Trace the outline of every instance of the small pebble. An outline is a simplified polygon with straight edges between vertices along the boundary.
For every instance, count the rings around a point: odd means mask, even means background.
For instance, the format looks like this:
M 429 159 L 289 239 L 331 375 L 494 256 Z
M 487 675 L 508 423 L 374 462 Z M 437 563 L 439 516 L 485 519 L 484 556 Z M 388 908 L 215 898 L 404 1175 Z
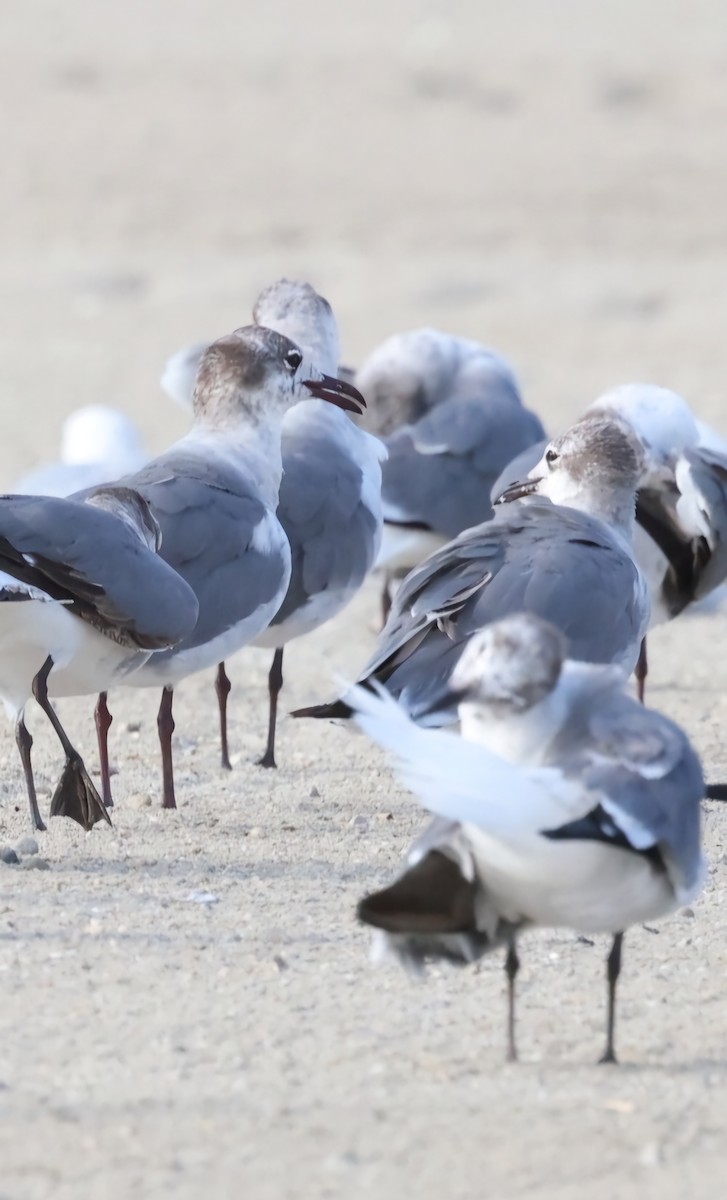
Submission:
M 310 799 L 320 798 L 320 793 L 318 788 L 314 784 L 310 790 L 308 794 Z
M 50 870 L 50 863 L 46 860 L 38 856 L 23 859 L 20 865 L 22 869 L 31 870 Z
M 0 846 L 0 861 L 8 865 L 15 865 L 19 864 L 20 860 L 14 849 L 8 846 Z
M 686 918 L 694 918 L 695 914 L 694 910 L 690 907 L 688 907 L 682 910 L 682 916 Z
M 15 845 L 15 849 L 18 855 L 25 856 L 31 856 L 39 854 L 39 845 L 36 839 L 30 835 L 26 835 L 18 840 Z
M 187 897 L 187 901 L 204 905 L 211 905 L 219 902 L 219 897 L 211 892 L 199 891 L 191 891 Z
M 130 808 L 139 809 L 150 807 L 152 806 L 152 797 L 147 793 L 133 793 L 126 802 Z
M 361 835 L 369 831 L 369 820 L 364 814 L 359 814 L 350 820 L 349 825 Z
M 129 733 L 136 733 L 140 732 L 141 728 L 141 721 L 131 721 L 126 723 L 126 731 Z

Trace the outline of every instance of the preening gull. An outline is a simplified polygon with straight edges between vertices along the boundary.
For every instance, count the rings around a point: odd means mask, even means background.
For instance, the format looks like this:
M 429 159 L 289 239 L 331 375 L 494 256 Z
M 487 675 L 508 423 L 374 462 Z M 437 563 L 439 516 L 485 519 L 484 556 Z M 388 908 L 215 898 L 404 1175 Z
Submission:
M 470 642 L 438 703 L 459 706 L 463 736 L 418 727 L 388 693 L 356 688 L 350 696 L 356 719 L 369 736 L 393 755 L 400 779 L 437 818 L 409 852 L 409 866 L 392 886 L 366 897 L 358 906 L 359 919 L 376 929 L 378 949 L 413 967 L 435 957 L 466 965 L 502 945 L 508 981 L 508 1059 L 515 1059 L 515 980 L 519 964 L 518 937 L 531 926 L 567 927 L 584 934 L 609 933 L 613 939 L 607 962 L 608 998 L 607 1039 L 603 1062 L 616 1062 L 614 1039 L 616 985 L 621 966 L 623 932 L 630 926 L 658 918 L 693 899 L 702 884 L 704 866 L 700 849 L 700 802 L 704 791 L 700 763 L 685 734 L 674 723 L 637 702 L 624 692 L 625 676 L 616 669 L 565 660 L 565 640 L 557 629 L 531 616 L 518 615 L 493 624 Z

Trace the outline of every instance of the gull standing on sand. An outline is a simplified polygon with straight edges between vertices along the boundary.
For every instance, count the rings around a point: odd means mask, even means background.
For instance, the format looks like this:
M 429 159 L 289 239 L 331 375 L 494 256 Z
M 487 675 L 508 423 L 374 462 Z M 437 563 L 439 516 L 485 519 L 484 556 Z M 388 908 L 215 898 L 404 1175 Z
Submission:
M 13 493 L 64 497 L 88 487 L 97 486 L 140 468 L 149 459 L 143 448 L 138 429 L 130 417 L 119 410 L 102 405 L 89 405 L 76 410 L 67 417 L 63 425 L 59 461 L 36 468 L 22 477 L 13 486 Z
M 408 868 L 393 885 L 360 901 L 358 918 L 376 929 L 376 948 L 413 968 L 434 957 L 466 965 L 502 945 L 508 983 L 508 1059 L 515 1060 L 515 978 L 520 965 L 516 945 L 519 934 L 531 927 L 567 927 L 584 934 L 611 933 L 613 940 L 607 963 L 608 998 L 607 1041 L 601 1062 L 615 1062 L 615 1002 L 625 929 L 660 917 L 695 898 L 705 874 L 700 845 L 701 764 L 683 732 L 671 721 L 627 696 L 624 675 L 618 669 L 565 660 L 566 644 L 558 629 L 524 613 L 494 624 L 472 640 L 454 670 L 449 688 L 432 702 L 459 709 L 463 736 L 419 728 L 389 695 L 356 688 L 351 698 L 357 721 L 374 741 L 394 754 L 400 779 L 437 818 L 410 850 Z
M 211 344 L 204 353 L 196 378 L 193 429 L 164 454 L 121 483 L 138 491 L 147 502 L 162 531 L 162 557 L 191 586 L 200 607 L 196 627 L 173 651 L 157 654 L 128 680 L 132 686 L 162 687 L 158 726 L 162 756 L 164 808 L 175 807 L 171 738 L 174 727 L 172 711 L 174 685 L 189 675 L 210 667 L 251 642 L 270 623 L 286 594 L 291 572 L 291 547 L 275 514 L 282 471 L 281 430 L 284 414 L 304 397 L 314 397 L 351 411 L 360 412 L 364 402 L 355 388 L 311 369 L 307 378 L 301 370 L 304 355 L 292 341 L 271 330 L 249 325 Z
M 530 497 L 527 504 L 509 503 L 498 506 L 492 520 L 466 531 L 411 572 L 399 590 L 374 654 L 358 681 L 370 686 L 374 680 L 384 684 L 414 718 L 425 714 L 471 638 L 490 623 L 521 609 L 551 621 L 568 637 L 571 657 L 584 661 L 619 665 L 629 673 L 635 668 L 649 619 L 648 587 L 635 562 L 631 543 L 636 490 L 642 467 L 642 451 L 630 428 L 614 416 L 591 413 L 550 444 L 527 479 L 511 487 L 506 498 Z M 346 699 L 298 710 L 296 716 L 345 717 L 351 714 Z M 455 710 L 437 716 L 435 721 L 456 720 Z
M 378 563 L 385 576 L 382 604 L 384 620 L 388 617 L 394 584 L 431 553 L 461 532 L 492 517 L 490 490 L 501 470 L 519 453 L 545 436 L 540 420 L 523 405 L 518 382 L 510 365 L 497 353 L 474 341 L 427 328 L 393 336 L 372 352 L 356 374 L 356 385 L 367 398 L 367 426 L 385 437 L 389 457 L 383 467 L 384 536 Z
M 169 648 L 193 630 L 197 617 L 197 600 L 188 585 L 159 557 L 160 529 L 142 496 L 128 488 L 99 489 L 86 503 L 48 497 L 0 496 L 0 697 L 15 723 L 16 740 L 24 769 L 32 820 L 36 829 L 45 829 L 38 807 L 31 763 L 32 740 L 24 721 L 25 705 L 32 694 L 48 717 L 66 753 L 66 765 L 51 802 L 51 815 L 66 815 L 88 829 L 108 815 L 77 751 L 72 746 L 48 698 L 92 694 L 118 684 L 150 658 L 151 652 Z
M 275 650 L 269 676 L 269 711 L 267 747 L 259 765 L 275 767 L 275 739 L 278 697 L 282 684 L 283 649 L 288 642 L 315 630 L 338 614 L 353 599 L 372 567 L 380 546 L 382 522 L 381 473 L 386 450 L 380 441 L 357 426 L 346 411 L 333 411 L 324 402 L 307 400 L 294 406 L 285 415 L 282 427 L 282 471 L 277 516 L 290 544 L 292 568 L 287 592 L 279 610 L 253 644 Z M 330 304 L 308 283 L 281 279 L 264 289 L 254 304 L 253 322 L 291 338 L 305 355 L 301 371 L 317 368 L 332 376 L 337 372 L 340 354 L 338 326 Z M 177 398 L 182 399 L 184 370 L 191 371 L 196 347 L 170 360 L 161 382 Z M 221 721 L 222 767 L 230 767 L 227 742 L 226 703 L 230 685 L 221 663 L 216 678 Z

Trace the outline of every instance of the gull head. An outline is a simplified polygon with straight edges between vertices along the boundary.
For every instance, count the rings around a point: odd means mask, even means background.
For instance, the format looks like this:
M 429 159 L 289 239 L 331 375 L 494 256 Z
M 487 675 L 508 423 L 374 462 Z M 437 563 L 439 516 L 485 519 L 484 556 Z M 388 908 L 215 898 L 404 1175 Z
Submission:
M 130 417 L 117 409 L 101 405 L 90 405 L 78 409 L 67 417 L 63 426 L 61 442 L 61 459 L 63 463 L 73 465 L 120 461 L 136 458 L 143 459 L 144 453 L 136 426 Z
M 520 613 L 491 624 L 469 641 L 450 678 L 450 689 L 459 704 L 471 704 L 491 710 L 525 712 L 543 700 L 556 686 L 567 651 L 567 641 L 563 634 L 551 624 L 531 614 Z
M 630 529 L 633 520 L 636 493 L 644 470 L 645 455 L 639 440 L 629 425 L 616 414 L 603 412 L 589 412 L 567 431 L 548 444 L 540 460 L 524 480 L 513 484 L 502 493 L 497 503 L 503 503 L 533 495 L 543 496 L 555 504 L 575 508 L 601 519 L 612 525 Z
M 330 304 L 309 283 L 282 278 L 268 286 L 259 294 L 253 309 L 254 324 L 266 327 L 290 338 L 304 354 L 303 372 L 313 367 L 332 376 L 337 376 L 340 353 L 338 325 Z
M 649 484 L 673 474 L 675 464 L 681 454 L 699 443 L 699 430 L 695 419 L 686 401 L 678 394 L 668 389 L 648 384 L 632 383 L 610 390 L 593 403 L 587 411 L 594 413 L 616 414 L 629 425 L 641 443 L 645 456 L 643 484 Z
M 268 328 L 253 325 L 241 328 L 209 345 L 203 354 L 197 373 L 193 399 L 193 408 L 197 421 L 220 428 L 245 422 L 254 424 L 270 420 L 280 420 L 290 408 L 301 400 L 311 397 L 325 400 L 345 410 L 359 413 L 366 403 L 353 386 L 311 368 L 308 372 L 302 370 L 304 355 L 295 343 L 288 338 Z

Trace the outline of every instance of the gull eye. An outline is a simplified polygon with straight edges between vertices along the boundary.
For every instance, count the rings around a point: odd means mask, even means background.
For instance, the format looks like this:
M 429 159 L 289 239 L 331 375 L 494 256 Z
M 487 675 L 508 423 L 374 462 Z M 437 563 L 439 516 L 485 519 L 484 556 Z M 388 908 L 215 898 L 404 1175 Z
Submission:
M 302 362 L 303 356 L 299 350 L 294 349 L 287 352 L 284 359 L 284 363 L 287 369 L 292 373 L 296 371 Z
M 551 448 L 546 451 L 545 460 L 548 465 L 551 466 L 559 459 L 559 454 L 555 449 Z

